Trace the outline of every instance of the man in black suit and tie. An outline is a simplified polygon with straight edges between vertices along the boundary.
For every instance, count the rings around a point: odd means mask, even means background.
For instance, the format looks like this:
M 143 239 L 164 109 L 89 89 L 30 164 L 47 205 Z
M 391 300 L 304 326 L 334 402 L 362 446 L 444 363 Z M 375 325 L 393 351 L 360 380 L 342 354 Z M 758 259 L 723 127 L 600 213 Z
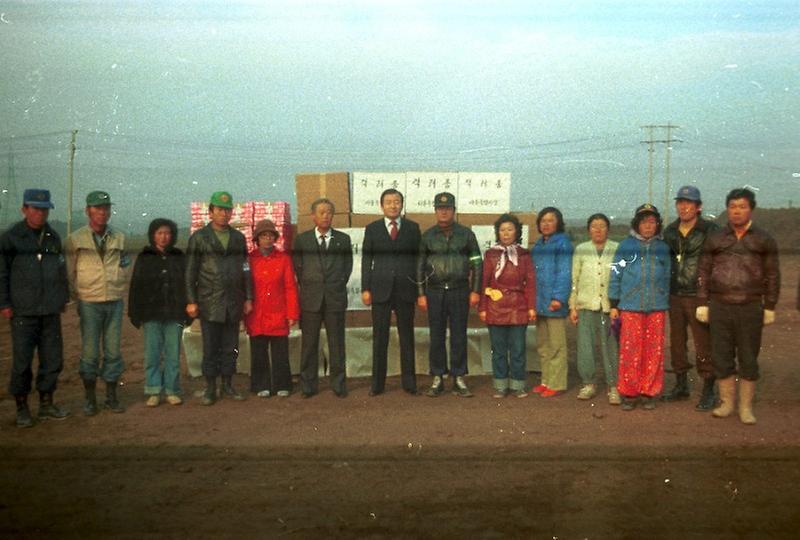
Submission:
M 342 398 L 347 397 L 345 365 L 345 313 L 347 306 L 347 285 L 353 266 L 351 241 L 348 235 L 331 228 L 335 206 L 330 200 L 323 198 L 312 202 L 311 211 L 315 228 L 298 235 L 294 242 L 292 258 L 300 292 L 302 342 L 301 347 L 301 372 L 300 377 L 302 396 L 308 398 L 318 393 L 319 335 L 323 320 L 326 328 L 329 352 L 330 385 L 337 396 Z
M 416 263 L 420 240 L 420 230 L 417 223 L 400 217 L 404 201 L 403 196 L 397 189 L 387 189 L 381 195 L 380 203 L 384 214 L 384 218 L 371 223 L 365 229 L 362 251 L 361 283 L 363 304 L 372 307 L 373 335 L 373 351 L 371 397 L 383 393 L 385 384 L 391 313 L 395 311 L 400 347 L 402 386 L 407 393 L 416 395 L 414 332 L 414 314 L 417 295 L 416 280 Z

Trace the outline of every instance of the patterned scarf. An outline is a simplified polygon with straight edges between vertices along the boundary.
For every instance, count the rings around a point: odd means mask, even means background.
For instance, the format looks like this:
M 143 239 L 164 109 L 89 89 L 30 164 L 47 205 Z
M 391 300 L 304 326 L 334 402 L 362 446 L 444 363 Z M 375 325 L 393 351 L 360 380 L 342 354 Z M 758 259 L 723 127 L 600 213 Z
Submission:
M 501 251 L 501 255 L 494 273 L 496 280 L 501 275 L 507 262 L 511 262 L 514 266 L 518 266 L 518 259 L 517 244 L 513 244 L 508 246 L 504 246 L 496 242 L 490 249 Z

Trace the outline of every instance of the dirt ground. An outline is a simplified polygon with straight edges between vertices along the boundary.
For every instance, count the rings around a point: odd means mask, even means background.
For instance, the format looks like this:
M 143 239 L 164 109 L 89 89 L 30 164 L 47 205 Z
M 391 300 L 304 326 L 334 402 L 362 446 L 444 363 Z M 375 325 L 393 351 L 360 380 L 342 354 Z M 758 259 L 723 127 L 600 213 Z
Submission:
M 126 322 L 124 329 L 125 385 L 119 390 L 128 412 L 120 415 L 105 411 L 92 419 L 81 415 L 82 391 L 77 372 L 80 337 L 73 308 L 64 318 L 66 364 L 56 398 L 74 414 L 64 421 L 49 421 L 25 430 L 14 427 L 14 403 L 7 394 L 0 402 L 0 534 L 4 538 L 50 537 L 67 538 L 108 537 L 415 538 L 463 536 L 469 538 L 797 538 L 800 521 L 800 411 L 798 363 L 800 316 L 795 308 L 800 257 L 783 256 L 783 288 L 777 323 L 764 331 L 756 426 L 744 426 L 734 417 L 722 420 L 693 410 L 700 384 L 695 383 L 692 400 L 626 413 L 598 398 L 590 402 L 578 402 L 574 363 L 570 365 L 570 391 L 559 398 L 492 399 L 490 377 L 469 377 L 476 398 L 406 396 L 396 377 L 389 380 L 386 394 L 371 399 L 368 379 L 351 379 L 348 399 L 337 399 L 324 384 L 320 395 L 305 401 L 299 397 L 224 401 L 209 409 L 190 396 L 202 387 L 200 380 L 182 380 L 189 399 L 183 406 L 144 407 L 141 334 Z M 0 328 L 0 382 L 7 384 L 10 360 L 8 326 Z M 247 376 L 237 376 L 237 386 L 247 388 Z

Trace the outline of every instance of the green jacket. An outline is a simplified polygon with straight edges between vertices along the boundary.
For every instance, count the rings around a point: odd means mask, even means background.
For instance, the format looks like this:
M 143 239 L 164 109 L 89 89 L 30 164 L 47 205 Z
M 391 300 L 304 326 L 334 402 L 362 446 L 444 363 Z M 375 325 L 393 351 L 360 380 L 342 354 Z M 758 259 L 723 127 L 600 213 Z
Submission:
M 245 238 L 242 233 L 231 227 L 227 250 L 223 247 L 209 223 L 190 237 L 187 248 L 186 267 L 186 295 L 188 304 L 198 304 L 201 319 L 214 322 L 224 322 L 228 320 L 242 320 L 244 301 L 252 299 L 252 287 Z
M 424 296 L 426 288 L 441 289 L 470 288 L 472 292 L 480 293 L 482 274 L 482 259 L 480 249 L 476 238 L 472 230 L 454 222 L 452 233 L 449 237 L 445 236 L 438 225 L 431 227 L 422 235 L 417 266 L 417 274 L 418 296 Z

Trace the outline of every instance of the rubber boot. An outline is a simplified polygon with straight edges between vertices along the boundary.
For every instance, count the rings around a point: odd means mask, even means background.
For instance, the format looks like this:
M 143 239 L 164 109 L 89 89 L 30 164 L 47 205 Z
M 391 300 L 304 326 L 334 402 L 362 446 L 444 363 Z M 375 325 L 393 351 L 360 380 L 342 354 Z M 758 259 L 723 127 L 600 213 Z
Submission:
M 15 395 L 16 407 L 16 426 L 22 428 L 29 428 L 34 426 L 34 421 L 31 415 L 27 402 L 27 395 Z
M 125 409 L 118 400 L 117 395 L 117 381 L 111 382 L 106 382 L 106 399 L 104 405 L 105 407 L 115 413 L 124 413 Z
M 85 392 L 85 403 L 83 409 L 84 416 L 95 416 L 98 412 L 95 390 L 96 390 L 96 380 L 91 380 L 83 379 L 83 383 Z
M 705 379 L 700 400 L 695 408 L 696 411 L 705 412 L 709 411 L 714 408 L 716 402 L 715 383 L 716 379 L 712 375 L 712 377 Z
M 724 379 L 720 379 L 718 382 L 721 404 L 712 411 L 712 415 L 716 417 L 722 418 L 730 416 L 733 412 L 735 407 L 736 389 L 736 380 L 735 376 L 730 376 Z
M 741 379 L 739 385 L 739 416 L 742 423 L 749 425 L 756 424 L 756 417 L 754 416 L 752 406 L 755 394 L 756 386 L 756 382 L 743 379 Z
M 678 373 L 676 376 L 676 384 L 669 393 L 662 395 L 662 400 L 666 402 L 680 401 L 688 399 L 690 396 L 688 385 L 688 373 Z
M 244 395 L 235 390 L 232 383 L 232 376 L 223 376 L 222 379 L 223 385 L 220 393 L 220 397 L 231 398 L 238 401 L 242 401 L 246 399 Z
M 38 415 L 37 415 L 40 420 L 49 418 L 59 420 L 67 418 L 70 414 L 67 410 L 61 408 L 53 403 L 53 394 L 48 392 L 40 392 Z
M 206 376 L 207 385 L 205 391 L 204 391 L 201 403 L 202 405 L 207 406 L 214 405 L 217 400 L 216 377 Z

